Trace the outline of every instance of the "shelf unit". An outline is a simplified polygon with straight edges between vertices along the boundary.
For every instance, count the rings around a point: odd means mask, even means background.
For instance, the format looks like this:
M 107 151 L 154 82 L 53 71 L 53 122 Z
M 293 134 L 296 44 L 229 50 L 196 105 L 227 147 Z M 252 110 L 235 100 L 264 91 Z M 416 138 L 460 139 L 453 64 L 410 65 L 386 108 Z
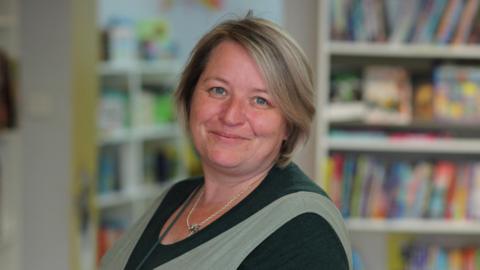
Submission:
M 454 220 L 452 221 L 436 220 L 409 219 L 387 220 L 380 219 L 376 220 L 375 219 L 369 220 L 358 218 L 352 218 L 346 221 L 350 230 L 355 233 L 369 232 L 390 233 L 401 233 L 424 234 L 432 234 L 439 235 L 437 234 L 456 235 L 475 235 L 480 234 L 480 221 L 472 221 Z
M 173 119 L 160 121 L 142 118 L 144 113 L 145 105 L 142 101 L 142 96 L 145 92 L 145 84 L 154 85 L 166 84 L 173 90 L 179 75 L 181 67 L 176 61 L 167 60 L 158 62 L 136 62 L 126 65 L 118 65 L 110 63 L 100 63 L 97 70 L 100 81 L 99 100 L 105 89 L 113 87 L 127 97 L 124 105 L 126 121 L 122 124 L 109 129 L 98 127 L 97 143 L 99 162 L 99 174 L 97 182 L 101 183 L 102 165 L 102 154 L 105 149 L 114 149 L 117 161 L 115 165 L 117 186 L 106 191 L 101 189 L 98 183 L 95 206 L 98 210 L 99 218 L 97 237 L 100 244 L 105 235 L 112 234 L 118 235 L 118 230 L 123 231 L 142 215 L 150 203 L 170 186 L 177 181 L 184 179 L 188 176 L 188 148 L 182 127 Z M 158 166 L 148 155 L 155 151 L 165 151 L 162 147 L 166 147 L 170 150 L 174 149 L 174 165 L 168 163 L 165 168 L 174 167 L 174 170 L 167 175 L 161 181 L 155 180 L 156 176 L 151 174 Z M 95 253 L 104 252 L 104 246 L 99 250 L 95 249 Z M 172 92 L 161 94 L 171 96 Z M 148 150 L 153 146 L 156 150 Z M 99 110 L 99 119 L 102 117 Z
M 103 80 L 107 77 L 117 80 L 122 80 L 129 98 L 126 107 L 130 112 L 130 122 L 128 126 L 109 130 L 100 131 L 98 138 L 98 147 L 111 146 L 120 148 L 120 190 L 98 195 L 99 208 L 107 208 L 128 203 L 132 203 L 146 199 L 150 199 L 161 192 L 167 184 L 146 184 L 142 182 L 145 177 L 142 167 L 144 156 L 143 143 L 150 141 L 164 141 L 175 146 L 180 163 L 173 179 L 167 181 L 167 183 L 186 177 L 185 150 L 185 142 L 182 130 L 176 122 L 154 123 L 146 125 L 138 122 L 139 117 L 140 97 L 145 76 L 151 76 L 163 83 L 174 85 L 180 68 L 177 62 L 170 61 L 153 63 L 136 63 L 119 66 L 108 63 L 102 63 L 99 67 L 99 75 Z
M 317 67 L 318 90 L 317 95 L 317 106 L 319 113 L 317 120 L 317 130 L 316 163 L 319 168 L 316 173 L 316 178 L 322 186 L 328 186 L 325 172 L 329 154 L 333 152 L 358 153 L 377 153 L 393 156 L 397 154 L 424 155 L 438 156 L 442 154 L 455 157 L 472 156 L 479 161 L 480 147 L 480 140 L 478 131 L 472 136 L 466 138 L 404 139 L 393 139 L 386 137 L 379 137 L 329 136 L 331 129 L 339 125 L 343 127 L 368 128 L 375 127 L 375 130 L 386 128 L 398 128 L 394 125 L 385 124 L 381 126 L 355 123 L 346 123 L 330 122 L 328 117 L 330 81 L 331 75 L 339 68 L 344 68 L 350 64 L 357 66 L 366 66 L 370 62 L 390 65 L 400 63 L 408 68 L 409 62 L 413 63 L 409 67 L 413 69 L 417 66 L 428 69 L 428 62 L 437 61 L 449 62 L 456 61 L 465 61 L 478 63 L 480 59 L 480 47 L 471 45 L 400 44 L 339 41 L 330 39 L 329 5 L 331 1 L 319 1 L 319 8 L 318 25 L 319 33 Z M 469 243 L 480 236 L 480 221 L 412 219 L 393 218 L 389 219 L 357 218 L 347 218 L 346 223 L 351 233 L 353 246 L 362 255 L 365 269 L 376 270 L 393 269 L 389 264 L 389 235 L 406 235 L 422 238 L 434 238 L 440 235 L 453 241 Z M 405 131 L 421 129 L 446 130 L 450 128 L 462 130 L 477 130 L 474 128 L 453 124 L 412 123 L 399 128 Z

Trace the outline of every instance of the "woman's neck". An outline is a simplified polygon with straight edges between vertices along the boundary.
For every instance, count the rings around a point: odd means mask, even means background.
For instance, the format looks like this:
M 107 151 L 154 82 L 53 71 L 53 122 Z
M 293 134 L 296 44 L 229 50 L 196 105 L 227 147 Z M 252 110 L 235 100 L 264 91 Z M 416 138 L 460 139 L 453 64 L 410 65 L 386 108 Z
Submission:
M 201 201 L 202 204 L 210 204 L 221 203 L 229 200 L 233 197 L 242 192 L 248 190 L 245 195 L 246 196 L 258 186 L 267 175 L 272 166 L 247 175 L 236 175 L 226 174 L 218 171 L 209 169 L 208 167 L 204 167 L 204 180 L 205 178 L 203 197 Z

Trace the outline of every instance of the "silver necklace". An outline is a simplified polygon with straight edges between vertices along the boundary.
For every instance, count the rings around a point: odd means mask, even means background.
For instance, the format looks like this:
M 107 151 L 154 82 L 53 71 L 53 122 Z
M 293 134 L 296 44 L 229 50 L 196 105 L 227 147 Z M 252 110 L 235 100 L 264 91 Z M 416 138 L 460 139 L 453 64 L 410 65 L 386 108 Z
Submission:
M 203 188 L 201 193 L 199 193 L 197 198 L 190 210 L 187 216 L 186 220 L 187 230 L 189 231 L 189 235 L 192 235 L 196 233 L 201 230 L 202 227 L 214 218 L 218 216 L 229 207 L 242 195 L 254 185 L 259 180 L 256 180 L 249 185 L 243 190 L 237 194 L 218 210 L 213 213 L 205 219 L 199 223 L 196 223 L 190 224 L 190 218 L 192 214 L 196 208 L 200 200 L 200 199 L 204 192 L 204 188 Z

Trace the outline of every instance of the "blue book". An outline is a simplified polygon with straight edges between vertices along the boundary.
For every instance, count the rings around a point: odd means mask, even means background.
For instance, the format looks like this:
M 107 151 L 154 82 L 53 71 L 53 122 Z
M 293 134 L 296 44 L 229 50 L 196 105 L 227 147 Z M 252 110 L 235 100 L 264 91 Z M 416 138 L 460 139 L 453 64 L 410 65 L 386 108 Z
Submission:
M 354 156 L 347 156 L 345 160 L 343 171 L 343 177 L 344 175 L 343 182 L 342 203 L 341 212 L 344 217 L 350 217 L 351 213 L 351 202 L 354 177 L 355 173 L 355 169 L 356 157 Z

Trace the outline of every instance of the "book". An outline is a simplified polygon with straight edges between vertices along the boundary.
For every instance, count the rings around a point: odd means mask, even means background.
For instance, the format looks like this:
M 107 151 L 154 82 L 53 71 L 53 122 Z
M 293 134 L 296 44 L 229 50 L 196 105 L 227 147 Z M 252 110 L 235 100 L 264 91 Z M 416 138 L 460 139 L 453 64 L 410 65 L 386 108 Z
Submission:
M 454 177 L 455 170 L 455 166 L 452 162 L 448 161 L 440 161 L 435 165 L 432 186 L 431 196 L 430 201 L 428 212 L 428 217 L 433 218 L 443 218 L 445 217 L 447 201 L 447 193 L 451 183 Z
M 354 72 L 341 72 L 343 73 L 334 74 L 331 79 L 331 87 L 329 93 L 329 98 L 330 104 L 326 113 L 329 121 L 342 121 L 363 120 L 365 113 L 365 105 L 362 100 L 361 79 L 359 74 Z
M 396 13 L 398 17 L 394 20 L 395 22 L 389 37 L 389 42 L 395 44 L 408 42 L 411 38 L 412 34 L 414 30 L 416 19 L 421 10 L 422 5 L 424 1 L 414 0 L 406 0 L 402 1 L 397 1 L 399 2 L 396 10 L 392 10 L 389 14 Z
M 478 162 L 472 165 L 472 179 L 471 186 L 469 194 L 468 203 L 468 216 L 472 219 L 480 219 L 480 163 Z
M 442 122 L 451 122 L 469 124 L 475 124 L 480 123 L 480 107 L 478 101 L 480 98 L 480 68 L 473 66 L 444 65 L 435 68 L 433 72 L 434 94 L 433 106 L 435 120 Z
M 420 34 L 417 41 L 419 43 L 430 43 L 434 42 L 434 37 L 443 13 L 448 2 L 448 0 L 434 0 L 432 4 L 433 4 L 428 20 L 423 30 Z
M 363 90 L 363 99 L 366 105 L 366 111 L 365 120 L 367 123 L 380 124 L 384 123 L 393 124 L 406 124 L 410 122 L 412 118 L 411 98 L 412 92 L 412 87 L 409 74 L 405 68 L 393 66 L 367 66 L 364 71 Z
M 432 16 L 432 12 L 434 11 L 434 7 L 436 0 L 422 0 L 420 6 L 421 4 L 421 6 L 420 10 L 416 19 L 416 23 L 414 25 L 414 29 L 412 34 L 411 41 L 416 43 L 423 42 L 424 36 L 426 33 L 429 20 Z
M 433 109 L 434 91 L 433 84 L 430 82 L 424 82 L 415 86 L 413 104 L 413 119 L 420 121 L 426 121 L 428 122 L 433 121 L 434 117 L 434 107 Z
M 455 30 L 464 7 L 464 0 L 449 0 L 441 19 L 436 33 L 435 39 L 436 43 L 443 44 L 450 42 Z
M 468 36 L 472 28 L 473 22 L 478 11 L 479 4 L 480 0 L 466 0 L 464 8 L 461 14 L 457 28 L 452 39 L 452 44 L 463 44 L 467 42 Z
M 480 43 L 480 4 L 479 7 L 477 10 L 473 20 L 471 28 L 469 31 L 467 39 L 467 44 L 476 44 Z

